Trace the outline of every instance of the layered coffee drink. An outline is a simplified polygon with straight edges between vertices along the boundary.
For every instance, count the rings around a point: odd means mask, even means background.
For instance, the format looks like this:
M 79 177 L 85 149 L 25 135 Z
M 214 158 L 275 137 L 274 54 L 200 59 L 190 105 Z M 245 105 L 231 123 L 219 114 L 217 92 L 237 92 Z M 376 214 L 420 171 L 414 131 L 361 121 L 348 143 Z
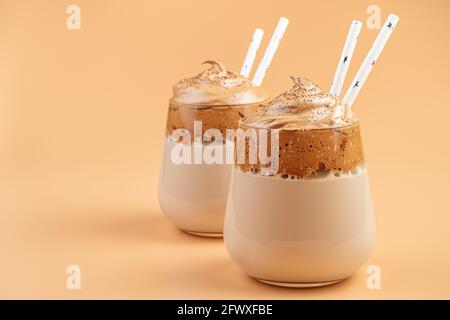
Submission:
M 263 130 L 268 133 L 277 131 L 277 166 L 270 168 L 259 161 L 250 164 L 249 160 L 250 141 L 246 140 L 245 161 L 233 166 L 224 227 L 224 238 L 227 249 L 233 260 L 249 275 L 263 282 L 280 286 L 303 287 L 319 286 L 337 282 L 350 276 L 364 263 L 371 253 L 375 238 L 375 227 L 371 200 L 360 135 L 360 124 L 351 110 L 338 98 L 322 91 L 317 85 L 302 77 L 293 77 L 294 84 L 292 88 L 261 107 L 257 112 L 240 120 L 239 125 L 242 130 Z
M 170 100 L 167 121 L 164 152 L 161 168 L 159 187 L 159 202 L 164 213 L 181 229 L 190 233 L 206 236 L 221 236 L 222 234 L 226 202 L 233 159 L 233 147 L 232 139 L 227 139 L 227 130 L 237 129 L 239 120 L 253 113 L 267 97 L 260 87 L 254 86 L 248 79 L 229 70 L 218 60 L 209 60 L 204 62 L 210 67 L 194 77 L 183 79 L 173 86 L 173 96 Z

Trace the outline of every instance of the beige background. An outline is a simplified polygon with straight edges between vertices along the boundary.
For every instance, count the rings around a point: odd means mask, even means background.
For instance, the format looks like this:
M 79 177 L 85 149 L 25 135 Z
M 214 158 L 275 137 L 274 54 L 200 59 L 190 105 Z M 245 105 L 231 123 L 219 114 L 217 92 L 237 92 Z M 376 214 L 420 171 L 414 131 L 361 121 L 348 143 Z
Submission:
M 42 0 L 38 1 L 0 0 L 0 298 L 370 298 L 450 298 L 450 220 L 449 189 L 450 45 L 448 39 L 450 24 L 450 1 L 260 1 L 148 1 L 78 0 L 82 13 L 81 31 L 68 31 L 65 25 L 69 1 Z M 192 237 L 178 231 L 163 215 L 155 198 L 167 105 L 173 83 L 183 77 L 197 73 L 203 60 L 210 57 L 222 59 L 231 69 L 239 70 L 252 32 L 258 25 L 266 30 L 266 44 L 279 16 L 284 15 L 292 20 L 264 84 L 272 95 L 290 87 L 289 74 L 305 75 L 326 89 L 330 84 L 348 27 L 352 19 L 367 20 L 366 8 L 372 3 L 381 6 L 383 22 L 389 12 L 397 13 L 402 18 L 354 107 L 363 123 L 363 134 L 378 225 L 378 242 L 374 253 L 366 265 L 377 264 L 382 268 L 382 290 L 369 291 L 366 287 L 365 265 L 355 276 L 340 284 L 324 288 L 308 290 L 281 289 L 260 284 L 244 275 L 228 257 L 221 240 Z M 364 27 L 349 74 L 351 79 L 378 32 Z M 70 264 L 80 265 L 82 272 L 82 290 L 70 291 L 65 288 L 66 268 Z

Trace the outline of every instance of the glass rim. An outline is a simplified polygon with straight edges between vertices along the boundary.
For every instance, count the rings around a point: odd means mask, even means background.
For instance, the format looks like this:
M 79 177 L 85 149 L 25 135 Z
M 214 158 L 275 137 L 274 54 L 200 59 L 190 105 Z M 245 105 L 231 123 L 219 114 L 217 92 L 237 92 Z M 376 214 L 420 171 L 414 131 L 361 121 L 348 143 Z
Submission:
M 352 123 L 347 124 L 338 126 L 325 127 L 311 128 L 270 128 L 254 126 L 244 124 L 245 118 L 242 118 L 238 120 L 238 128 L 247 129 L 264 129 L 269 131 L 273 130 L 284 131 L 297 131 L 301 132 L 320 131 L 326 131 L 344 129 L 355 127 L 359 127 L 360 125 L 360 121 L 359 119 L 355 119 Z
M 192 108 L 192 109 L 197 108 L 201 109 L 202 108 L 217 108 L 232 107 L 230 108 L 237 107 L 250 106 L 255 105 L 259 105 L 264 103 L 270 100 L 270 98 L 253 102 L 248 103 L 234 104 L 217 104 L 197 103 L 190 103 L 192 104 L 178 102 L 170 98 L 169 100 L 169 104 L 171 105 L 175 105 L 183 107 Z

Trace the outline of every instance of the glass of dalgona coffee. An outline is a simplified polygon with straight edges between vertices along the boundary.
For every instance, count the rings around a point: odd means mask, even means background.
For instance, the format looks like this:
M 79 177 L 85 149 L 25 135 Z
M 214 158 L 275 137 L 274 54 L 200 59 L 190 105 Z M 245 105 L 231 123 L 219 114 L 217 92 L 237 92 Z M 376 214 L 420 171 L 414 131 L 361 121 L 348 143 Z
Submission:
M 222 236 L 225 209 L 231 171 L 234 157 L 232 131 L 238 127 L 238 121 L 256 111 L 260 105 L 267 97 L 260 87 L 255 87 L 248 79 L 229 70 L 218 60 L 210 60 L 203 62 L 210 67 L 194 77 L 183 79 L 173 86 L 173 95 L 169 103 L 163 158 L 160 171 L 159 188 L 159 204 L 166 216 L 179 228 L 192 234 L 215 237 Z M 227 141 L 227 129 L 230 135 Z
M 238 159 L 233 167 L 224 226 L 224 238 L 227 249 L 233 260 L 250 276 L 268 284 L 291 287 L 310 287 L 326 285 L 340 281 L 352 275 L 368 259 L 375 241 L 375 226 L 371 199 L 360 134 L 360 124 L 353 113 L 336 97 L 323 92 L 319 87 L 303 77 L 293 77 L 294 87 L 280 95 L 251 115 L 240 120 L 238 126 L 246 132 L 243 162 Z M 252 147 L 265 148 L 261 154 L 272 153 L 272 163 L 253 162 Z M 259 143 L 263 137 L 270 145 Z M 248 130 L 255 130 L 257 134 L 249 134 Z

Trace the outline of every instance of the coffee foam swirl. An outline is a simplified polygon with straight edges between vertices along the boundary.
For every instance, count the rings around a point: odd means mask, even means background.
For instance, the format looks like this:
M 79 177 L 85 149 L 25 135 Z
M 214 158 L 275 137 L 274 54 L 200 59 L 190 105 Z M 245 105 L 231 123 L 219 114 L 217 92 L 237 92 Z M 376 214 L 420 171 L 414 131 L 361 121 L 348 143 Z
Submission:
M 208 64 L 211 66 L 194 77 L 183 79 L 176 83 L 173 88 L 173 94 L 172 101 L 178 103 L 196 105 L 237 105 L 257 103 L 266 100 L 267 96 L 261 88 L 253 86 L 250 80 L 229 70 L 219 60 L 207 60 L 201 64 Z
M 328 128 L 342 126 L 354 122 L 353 116 L 351 112 L 343 103 L 339 98 L 324 92 L 316 85 L 306 78 L 291 76 L 294 84 L 291 89 L 281 94 L 260 109 L 253 115 L 243 120 L 245 125 L 252 127 L 275 129 L 280 128 L 295 129 Z

